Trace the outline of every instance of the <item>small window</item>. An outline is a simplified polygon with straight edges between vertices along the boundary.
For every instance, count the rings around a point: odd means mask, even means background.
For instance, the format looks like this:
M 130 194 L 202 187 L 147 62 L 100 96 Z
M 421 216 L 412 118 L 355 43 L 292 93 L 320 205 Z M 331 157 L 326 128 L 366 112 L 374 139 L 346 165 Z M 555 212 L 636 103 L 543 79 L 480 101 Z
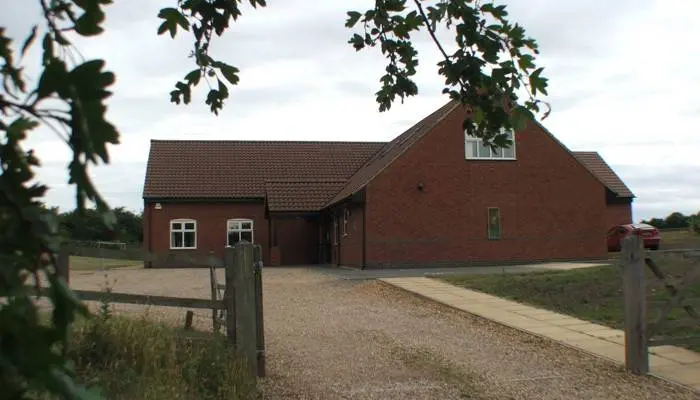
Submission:
M 338 217 L 334 215 L 333 218 L 333 222 L 332 242 L 334 245 L 338 244 Z
M 254 242 L 254 225 L 252 220 L 248 219 L 231 219 L 227 221 L 227 246 L 231 247 L 243 240 L 252 243 Z
M 170 221 L 170 249 L 196 249 L 196 221 L 187 219 L 179 219 Z
M 511 131 L 505 132 L 509 137 L 512 142 L 511 147 L 493 149 L 488 145 L 484 143 L 483 139 L 478 138 L 471 136 L 465 131 L 465 159 L 472 159 L 515 160 L 515 148 L 514 133 Z
M 500 212 L 499 208 L 488 208 L 488 239 L 493 240 L 500 239 L 501 237 Z
M 342 232 L 343 236 L 347 236 L 349 234 L 348 229 L 348 222 L 350 213 L 349 209 L 344 209 L 343 214 L 343 219 Z

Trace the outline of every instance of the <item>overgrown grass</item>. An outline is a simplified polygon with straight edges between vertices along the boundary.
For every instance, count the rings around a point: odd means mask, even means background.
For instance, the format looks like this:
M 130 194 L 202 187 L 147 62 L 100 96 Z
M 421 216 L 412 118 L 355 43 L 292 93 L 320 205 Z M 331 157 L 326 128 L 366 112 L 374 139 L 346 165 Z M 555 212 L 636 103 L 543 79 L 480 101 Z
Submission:
M 512 274 L 458 276 L 447 276 L 440 278 L 456 285 L 485 292 L 513 300 L 567 314 L 586 320 L 602 324 L 619 329 L 624 329 L 624 312 L 621 269 L 617 264 L 564 271 L 553 271 Z M 660 253 L 653 257 L 664 273 L 675 281 L 679 281 L 693 268 L 700 268 L 699 264 L 679 256 Z M 669 299 L 670 295 L 661 282 L 653 276 L 649 268 L 645 268 L 648 305 L 647 317 L 650 322 L 656 320 L 659 305 L 650 302 Z M 679 337 L 691 335 L 700 335 L 700 325 L 693 328 L 666 328 L 659 332 L 660 336 L 671 337 Z M 667 319 L 692 323 L 693 321 L 683 309 L 675 308 Z M 696 300 L 700 298 L 700 281 L 696 281 L 685 293 L 687 298 Z M 700 351 L 700 344 L 686 346 L 696 351 Z
M 258 395 L 254 378 L 247 373 L 241 363 L 226 344 L 223 337 L 217 337 L 210 340 L 198 340 L 186 339 L 173 328 L 143 319 L 114 316 L 107 319 L 96 318 L 75 323 L 69 357 L 75 364 L 78 381 L 90 387 L 99 387 L 105 398 L 119 400 L 226 399 L 255 399 Z
M 110 269 L 135 266 L 143 266 L 143 262 L 141 261 L 122 260 L 112 259 L 105 259 L 77 256 L 70 256 L 70 266 L 71 270 L 78 270 L 85 271 L 98 270 L 101 268 L 106 269 Z

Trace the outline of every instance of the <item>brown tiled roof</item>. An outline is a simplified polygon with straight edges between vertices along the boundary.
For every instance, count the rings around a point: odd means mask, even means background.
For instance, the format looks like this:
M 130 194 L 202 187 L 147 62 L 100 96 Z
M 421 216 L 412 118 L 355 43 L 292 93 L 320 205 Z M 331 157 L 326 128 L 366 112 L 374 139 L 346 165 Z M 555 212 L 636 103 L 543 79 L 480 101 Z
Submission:
M 634 197 L 634 195 L 621 179 L 603 159 L 597 152 L 583 151 L 574 151 L 573 154 L 579 161 L 583 165 L 609 189 L 619 197 Z
M 360 169 L 352 176 L 347 184 L 328 202 L 327 206 L 332 205 L 346 198 L 364 187 L 375 177 L 441 121 L 459 105 L 459 102 L 454 100 L 449 102 L 416 124 L 387 144 L 378 152 Z
M 316 181 L 332 182 L 346 181 L 380 149 L 387 143 L 371 142 L 300 142 L 278 141 L 203 141 L 181 140 L 152 140 L 146 173 L 143 197 L 162 199 L 185 199 L 189 198 L 208 199 L 265 198 L 266 181 L 294 180 L 303 182 Z
M 330 180 L 326 181 L 320 180 L 301 181 L 295 180 L 278 180 L 266 182 L 266 198 L 268 210 L 273 212 L 284 211 L 318 211 L 343 187 L 347 180 Z

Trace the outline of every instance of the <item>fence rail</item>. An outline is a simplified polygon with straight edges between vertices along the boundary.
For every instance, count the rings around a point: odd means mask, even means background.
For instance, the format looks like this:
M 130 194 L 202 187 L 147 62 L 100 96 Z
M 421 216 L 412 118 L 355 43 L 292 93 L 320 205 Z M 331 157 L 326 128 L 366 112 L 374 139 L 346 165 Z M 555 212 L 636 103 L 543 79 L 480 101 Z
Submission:
M 697 299 L 687 299 L 686 294 L 691 286 L 697 284 L 700 274 L 700 249 L 664 250 L 664 254 L 677 254 L 691 261 L 691 270 L 679 280 L 668 277 L 654 260 L 659 252 L 645 252 L 643 245 L 643 239 L 637 235 L 631 235 L 622 242 L 621 263 L 623 271 L 623 286 L 625 310 L 625 336 L 626 366 L 628 370 L 638 374 L 647 374 L 649 370 L 649 347 L 676 344 L 687 344 L 700 342 L 700 336 L 670 337 L 657 338 L 663 328 L 690 328 L 700 326 L 700 308 Z M 648 302 L 646 293 L 645 267 L 649 269 L 654 277 L 661 283 L 670 296 L 668 300 Z M 668 317 L 672 311 L 679 308 L 684 310 L 687 315 L 691 317 L 691 321 L 669 321 Z M 647 305 L 656 305 L 657 316 L 650 324 L 647 318 Z
M 212 254 L 166 253 L 151 253 L 139 248 L 129 248 L 111 249 L 100 247 L 84 247 L 68 243 L 62 247 L 57 259 L 57 271 L 66 281 L 70 283 L 70 256 L 79 256 L 141 261 L 171 260 L 175 259 L 184 265 L 199 266 L 209 265 L 210 274 L 211 299 L 189 298 L 105 291 L 73 290 L 78 298 L 85 301 L 103 301 L 118 303 L 202 309 L 212 309 L 213 332 L 218 333 L 221 326 L 226 326 L 226 333 L 229 343 L 234 346 L 238 355 L 245 359 L 252 376 L 265 377 L 265 353 L 262 302 L 262 263 L 260 246 L 245 242 L 241 242 L 232 247 L 226 247 L 223 261 Z M 221 266 L 225 267 L 225 284 L 219 283 L 216 274 L 216 268 Z M 189 309 L 186 315 L 186 328 L 191 327 L 193 314 Z

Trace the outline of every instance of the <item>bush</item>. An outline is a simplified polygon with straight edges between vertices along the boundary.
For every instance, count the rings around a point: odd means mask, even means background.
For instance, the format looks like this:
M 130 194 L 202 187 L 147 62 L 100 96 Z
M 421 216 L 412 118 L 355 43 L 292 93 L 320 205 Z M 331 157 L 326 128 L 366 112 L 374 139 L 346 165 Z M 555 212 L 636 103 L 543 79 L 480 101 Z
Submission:
M 114 316 L 107 319 L 96 318 L 78 323 L 74 329 L 68 357 L 74 362 L 78 381 L 89 387 L 98 386 L 107 399 L 168 399 L 248 399 L 257 398 L 255 379 L 246 372 L 245 368 L 222 337 L 216 337 L 212 340 L 192 340 L 177 334 L 176 329 L 142 319 Z
M 696 215 L 691 217 L 690 222 L 690 226 L 692 231 L 698 234 L 700 234 L 700 212 Z

